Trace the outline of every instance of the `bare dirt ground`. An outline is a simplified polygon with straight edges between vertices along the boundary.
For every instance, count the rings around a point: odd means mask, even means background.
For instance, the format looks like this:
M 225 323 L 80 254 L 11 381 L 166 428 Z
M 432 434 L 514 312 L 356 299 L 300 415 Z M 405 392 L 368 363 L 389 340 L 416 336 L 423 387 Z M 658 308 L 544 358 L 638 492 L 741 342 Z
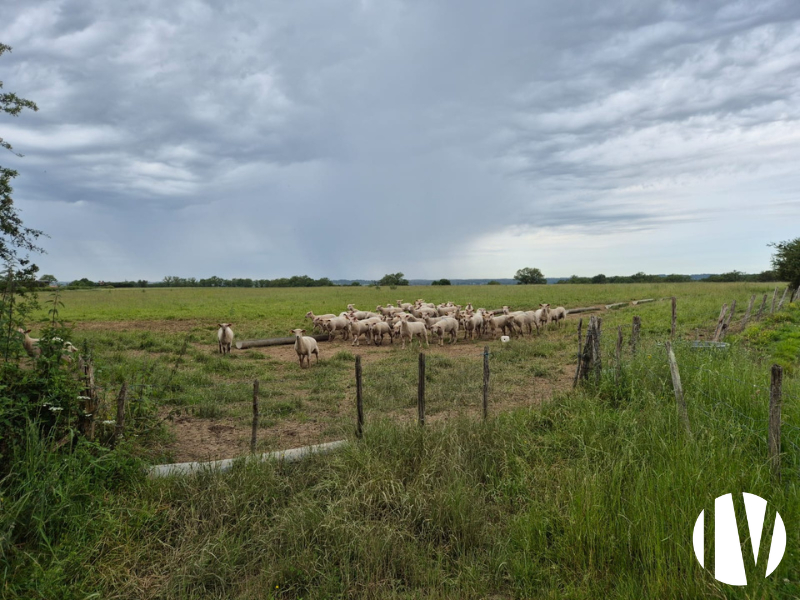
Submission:
M 237 457 L 249 452 L 252 427 L 240 418 L 209 419 L 182 414 L 166 419 L 174 440 L 162 447 L 177 462 L 203 461 Z M 331 427 L 331 423 L 346 422 L 351 417 L 355 428 L 355 399 L 353 390 L 347 389 L 338 406 L 301 422 L 285 419 L 269 427 L 261 426 L 258 431 L 259 451 L 285 449 L 327 442 L 343 438 L 341 428 Z M 554 378 L 536 379 L 531 387 L 506 391 L 499 397 L 492 397 L 490 387 L 490 412 L 495 414 L 521 407 L 534 406 L 551 398 L 554 392 L 571 389 L 575 366 L 564 364 Z M 363 364 L 368 365 L 384 357 L 393 347 L 387 340 L 381 347 L 363 343 L 360 347 L 351 346 L 351 341 L 336 340 L 331 342 L 320 342 L 320 352 L 326 359 L 343 350 L 361 355 Z M 475 356 L 477 361 L 482 349 L 480 343 L 464 343 L 461 337 L 455 345 L 433 343 L 423 350 L 431 355 L 439 354 L 452 357 Z M 437 423 L 459 415 L 467 415 L 478 420 L 481 415 L 481 407 L 477 404 L 469 407 L 440 408 L 426 415 L 426 423 Z M 292 345 L 252 349 L 280 362 L 280 370 L 299 360 Z M 371 417 L 383 416 L 401 422 L 414 422 L 417 418 L 417 408 L 413 407 L 380 413 L 368 411 L 366 416 L 367 426 Z M 166 406 L 160 416 L 167 417 L 170 411 Z M 415 342 L 413 350 L 405 349 L 410 352 L 417 352 L 420 346 Z

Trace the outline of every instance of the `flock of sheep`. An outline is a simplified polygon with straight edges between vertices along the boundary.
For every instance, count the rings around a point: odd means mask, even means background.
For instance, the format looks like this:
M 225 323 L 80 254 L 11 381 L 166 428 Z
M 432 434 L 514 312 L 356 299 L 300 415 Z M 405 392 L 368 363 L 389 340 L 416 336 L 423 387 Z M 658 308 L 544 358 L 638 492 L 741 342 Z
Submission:
M 533 333 L 534 326 L 537 332 L 553 323 L 559 326 L 568 313 L 564 307 L 550 308 L 550 304 L 540 304 L 540 309 L 533 311 L 511 311 L 508 306 L 493 311 L 482 308 L 474 309 L 471 303 L 465 307 L 449 302 L 438 305 L 419 299 L 413 304 L 398 301 L 397 305 L 377 306 L 375 312 L 359 310 L 352 304 L 347 305 L 347 310 L 337 315 L 332 314 L 316 315 L 311 310 L 304 316 L 312 321 L 314 328 L 327 333 L 332 340 L 339 333 L 343 340 L 352 339 L 352 345 L 358 346 L 362 337 L 376 345 L 381 345 L 386 335 L 393 344 L 395 338 L 399 338 L 404 349 L 406 342 L 413 343 L 414 338 L 429 345 L 430 334 L 437 336 L 441 347 L 447 337 L 452 345 L 456 342 L 460 331 L 464 331 L 464 340 L 489 335 L 494 338 L 499 334 L 521 336 Z M 304 356 L 310 359 L 310 353 L 317 349 L 315 339 L 302 335 L 306 330 L 292 330 L 296 337 L 295 347 L 302 365 Z M 313 346 L 305 340 L 314 341 Z
M 537 332 L 553 323 L 560 327 L 568 312 L 564 307 L 551 308 L 549 304 L 540 304 L 540 309 L 527 311 L 511 311 L 507 305 L 498 310 L 474 309 L 471 302 L 464 307 L 449 302 L 438 305 L 419 299 L 413 304 L 398 300 L 397 305 L 377 306 L 375 312 L 359 310 L 351 303 L 340 315 L 331 314 L 315 315 L 311 310 L 304 316 L 312 321 L 313 328 L 327 334 L 329 339 L 334 339 L 338 333 L 344 341 L 352 338 L 352 346 L 359 346 L 361 337 L 375 345 L 382 345 L 386 335 L 393 344 L 395 338 L 399 338 L 404 349 L 407 341 L 412 344 L 415 338 L 429 346 L 430 335 L 437 336 L 441 347 L 447 337 L 451 345 L 457 342 L 459 332 L 463 331 L 465 340 L 488 335 L 495 339 L 498 333 L 511 336 L 533 335 L 534 326 Z M 305 335 L 306 329 L 291 329 L 295 339 L 294 347 L 299 359 L 301 367 L 310 365 L 310 357 L 313 353 L 319 361 L 319 351 L 316 338 Z M 229 353 L 234 335 L 230 323 L 218 324 L 219 353 Z

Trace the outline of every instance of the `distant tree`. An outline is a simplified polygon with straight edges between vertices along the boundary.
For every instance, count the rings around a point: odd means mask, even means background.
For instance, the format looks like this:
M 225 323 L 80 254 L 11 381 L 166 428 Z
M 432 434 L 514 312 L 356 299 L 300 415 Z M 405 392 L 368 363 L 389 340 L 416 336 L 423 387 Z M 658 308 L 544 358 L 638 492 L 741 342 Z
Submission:
M 501 283 L 499 281 L 495 280 L 491 280 L 485 285 L 501 285 Z
M 451 283 L 449 279 L 448 279 L 442 278 L 444 279 L 437 280 L 432 282 L 431 285 L 436 286 L 447 286 L 451 285 Z
M 352 281 L 350 285 L 351 286 L 361 286 L 361 283 L 358 281 Z
M 50 274 L 44 274 L 46 275 L 42 275 L 39 279 L 41 281 L 45 281 L 49 283 L 53 283 L 57 282 L 57 278 L 54 275 Z
M 599 274 L 591 278 L 591 283 L 596 284 L 603 284 L 607 282 L 607 277 L 603 274 Z
M 546 284 L 546 280 L 539 268 L 525 268 L 518 270 L 514 276 L 514 279 L 517 280 L 518 284 Z
M 401 272 L 393 274 L 386 274 L 378 283 L 378 285 L 395 286 L 408 286 L 409 282 L 404 278 L 404 274 Z
M 800 287 L 800 237 L 791 240 L 769 244 L 769 246 L 776 248 L 776 252 L 773 256 L 771 260 L 773 268 L 780 280 L 789 282 L 791 288 L 795 288 Z
M 76 280 L 70 283 L 70 286 L 77 287 L 96 287 L 97 284 L 87 278 L 81 278 L 80 280 Z
M 755 276 L 755 280 L 759 282 L 771 282 L 780 281 L 781 279 L 778 275 L 775 270 L 767 270 L 760 273 Z

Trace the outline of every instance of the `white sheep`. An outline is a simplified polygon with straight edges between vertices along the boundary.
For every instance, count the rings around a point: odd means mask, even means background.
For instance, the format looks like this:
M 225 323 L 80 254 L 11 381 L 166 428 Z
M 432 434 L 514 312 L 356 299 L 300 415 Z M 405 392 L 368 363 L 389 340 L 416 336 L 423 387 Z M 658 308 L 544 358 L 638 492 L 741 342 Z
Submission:
M 562 327 L 561 326 L 561 321 L 566 319 L 567 311 L 564 307 L 560 306 L 550 311 L 550 317 L 551 321 L 555 321 L 558 328 Z
M 378 322 L 382 322 L 379 317 L 363 320 L 359 320 L 353 317 L 350 317 L 348 325 L 348 333 L 353 336 L 353 341 L 352 345 L 356 346 L 360 346 L 360 337 L 363 333 L 368 341 L 372 341 L 370 326 Z
M 492 338 L 496 338 L 496 333 L 499 328 L 504 335 L 508 334 L 514 326 L 510 323 L 511 317 L 505 313 L 500 315 L 492 315 L 484 318 L 489 326 Z
M 459 328 L 459 323 L 455 318 L 449 317 L 443 317 L 431 325 L 431 332 L 439 337 L 439 345 L 443 347 L 444 341 L 445 334 L 451 334 L 450 344 L 454 344 L 456 342 Z
M 540 323 L 542 327 L 546 327 L 550 323 L 549 304 L 540 304 L 540 309 L 535 311 Z
M 38 344 L 40 340 L 37 338 L 31 338 L 28 334 L 33 330 L 25 330 L 21 328 L 18 328 L 18 332 L 24 335 L 23 342 L 23 346 L 27 354 L 32 358 L 38 358 L 41 354 L 41 349 Z
M 423 322 L 409 322 L 408 318 L 402 318 L 400 322 L 400 331 L 403 350 L 405 347 L 405 342 L 407 338 L 413 345 L 413 338 L 417 337 L 420 344 L 420 349 L 422 346 L 422 338 L 425 337 L 426 346 L 429 346 L 428 330 Z
M 343 340 L 348 339 L 349 332 L 348 330 L 348 326 L 350 322 L 346 317 L 334 317 L 323 322 L 323 327 L 329 334 L 329 339 L 334 339 L 337 331 L 341 331 Z
M 393 345 L 394 337 L 392 334 L 392 329 L 388 323 L 384 321 L 377 321 L 379 322 L 370 323 L 369 326 L 371 338 L 374 345 L 382 345 L 384 335 L 388 335 Z M 377 341 L 379 336 L 380 342 Z
M 301 368 L 303 368 L 303 359 L 306 358 L 306 366 L 310 368 L 310 355 L 315 353 L 317 360 L 317 364 L 319 361 L 319 350 L 316 340 L 312 337 L 304 336 L 305 330 L 303 329 L 294 329 L 290 331 L 295 335 L 295 342 L 294 347 L 299 359 Z
M 232 344 L 234 337 L 234 333 L 232 329 L 232 323 L 223 323 L 218 325 L 219 328 L 217 334 L 218 338 L 219 352 L 221 354 L 230 353 Z

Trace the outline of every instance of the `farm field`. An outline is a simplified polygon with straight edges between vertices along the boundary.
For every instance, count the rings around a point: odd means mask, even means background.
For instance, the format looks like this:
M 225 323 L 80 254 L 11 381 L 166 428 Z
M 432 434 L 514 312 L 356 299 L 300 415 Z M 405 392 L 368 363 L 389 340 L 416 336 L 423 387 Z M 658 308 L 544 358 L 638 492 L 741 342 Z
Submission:
M 13 500 L 0 515 L 0 531 L 14 518 L 19 543 L 7 547 L 7 597 L 83 597 L 94 592 L 109 598 L 582 598 L 797 597 L 800 592 L 800 530 L 790 524 L 800 522 L 800 386 L 793 372 L 800 360 L 794 340 L 800 325 L 800 307 L 794 305 L 736 332 L 751 294 L 772 294 L 774 286 L 754 284 L 677 284 L 496 288 L 409 288 L 402 295 L 486 306 L 533 307 L 544 301 L 571 307 L 653 297 L 655 302 L 601 312 L 603 370 L 599 378 L 573 391 L 577 320 L 589 314 L 569 316 L 566 327 L 506 343 L 484 340 L 427 349 L 427 426 L 415 425 L 418 348 L 351 346 L 349 341 L 321 342 L 321 362 L 301 371 L 291 346 L 253 349 L 217 355 L 216 323 L 232 321 L 238 339 L 280 336 L 303 323 L 304 312 L 339 312 L 349 301 L 364 309 L 389 302 L 397 290 L 120 290 L 64 293 L 61 317 L 73 323 L 75 343 L 86 341 L 94 354 L 98 383 L 106 389 L 108 411 L 123 380 L 135 391 L 130 410 L 131 434 L 122 449 L 87 460 L 57 456 L 31 442 L 6 490 Z M 748 590 L 719 584 L 693 557 L 691 536 L 694 519 L 720 494 L 744 490 L 768 498 L 787 524 L 787 553 L 775 574 L 764 579 L 766 551 L 747 567 Z M 342 438 L 354 441 L 354 355 L 363 357 L 366 422 L 363 439 L 339 452 L 293 465 L 239 463 L 230 472 L 154 480 L 145 479 L 130 456 L 152 462 L 227 457 L 248 452 L 252 379 L 261 380 L 260 449 L 277 449 Z M 766 448 L 770 365 L 777 355 L 785 365 L 782 480 L 771 477 Z M 687 437 L 677 415 L 663 341 L 670 331 L 671 295 L 678 298 L 677 354 L 693 437 Z M 723 302 L 738 301 L 727 350 L 697 351 L 680 341 L 710 338 Z M 490 418 L 480 420 L 483 346 L 490 346 Z M 627 345 L 633 315 L 642 318 L 642 339 L 635 356 Z M 613 358 L 617 327 L 622 325 L 626 342 L 619 371 Z
M 642 316 L 642 336 L 662 337 L 670 331 L 670 302 L 662 299 L 675 295 L 678 299 L 678 338 L 703 339 L 713 331 L 721 304 L 736 299 L 741 318 L 751 294 L 773 293 L 770 284 L 694 284 L 409 287 L 376 289 L 364 287 L 290 289 L 196 288 L 123 289 L 63 292 L 60 317 L 74 326 L 74 343 L 91 347 L 101 390 L 103 418 L 112 419 L 117 393 L 125 381 L 136 415 L 158 415 L 131 423 L 146 440 L 145 449 L 156 462 L 180 462 L 235 457 L 249 451 L 253 380 L 259 379 L 261 412 L 258 450 L 268 451 L 346 438 L 352 434 L 355 387 L 353 372 L 354 354 L 362 355 L 367 419 L 380 415 L 400 421 L 413 420 L 416 409 L 417 348 L 401 350 L 398 344 L 352 346 L 350 341 L 320 342 L 321 362 L 301 371 L 292 346 L 235 350 L 228 356 L 219 356 L 216 339 L 217 322 L 233 322 L 237 340 L 288 336 L 290 329 L 312 325 L 303 317 L 307 311 L 340 313 L 350 303 L 367 310 L 402 300 L 448 301 L 490 308 L 530 309 L 542 302 L 574 308 L 654 297 L 653 303 L 602 312 L 609 350 L 617 325 L 624 326 L 627 339 L 633 314 Z M 458 415 L 478 415 L 481 395 L 483 346 L 489 345 L 491 355 L 491 404 L 494 411 L 538 404 L 556 392 L 571 389 L 575 368 L 576 326 L 583 314 L 569 316 L 564 327 L 505 345 L 489 339 L 428 348 L 428 418 L 433 421 Z

